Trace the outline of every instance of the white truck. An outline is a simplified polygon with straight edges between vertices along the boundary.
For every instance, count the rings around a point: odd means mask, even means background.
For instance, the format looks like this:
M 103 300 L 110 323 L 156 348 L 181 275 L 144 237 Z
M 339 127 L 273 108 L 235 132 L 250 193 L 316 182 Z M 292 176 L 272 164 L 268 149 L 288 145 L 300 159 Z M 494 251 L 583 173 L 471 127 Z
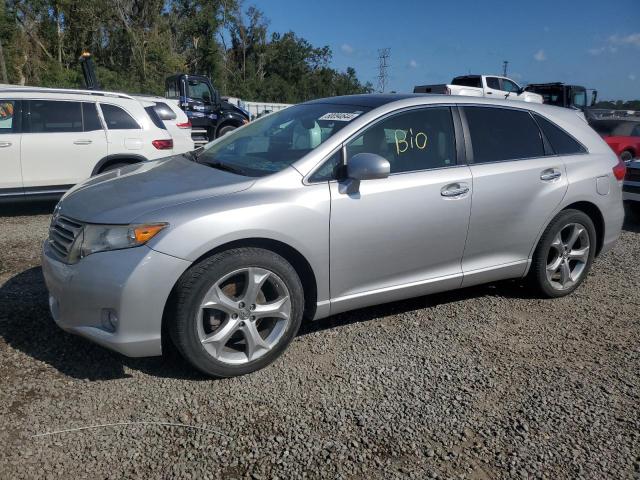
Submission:
M 506 77 L 486 75 L 467 75 L 455 77 L 450 84 L 439 84 L 418 86 L 414 87 L 414 93 L 425 93 L 455 95 L 473 96 L 514 100 L 537 103 L 543 103 L 543 98 L 541 95 L 527 91 L 512 80 Z

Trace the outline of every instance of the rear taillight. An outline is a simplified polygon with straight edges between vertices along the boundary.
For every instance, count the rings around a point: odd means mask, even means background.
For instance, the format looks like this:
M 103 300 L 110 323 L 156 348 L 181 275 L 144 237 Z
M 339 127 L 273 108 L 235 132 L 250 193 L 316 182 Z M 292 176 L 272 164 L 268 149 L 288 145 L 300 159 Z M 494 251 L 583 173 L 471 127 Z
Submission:
M 153 139 L 152 144 L 156 149 L 163 150 L 172 149 L 173 147 L 173 140 L 171 139 L 163 139 L 159 140 L 154 140 Z
M 188 129 L 192 128 L 192 125 L 190 121 L 185 122 L 187 123 L 178 123 L 175 125 L 179 128 L 186 129 Z
M 613 173 L 617 180 L 620 181 L 624 180 L 627 168 L 624 162 L 619 158 L 618 157 L 618 162 L 613 168 Z

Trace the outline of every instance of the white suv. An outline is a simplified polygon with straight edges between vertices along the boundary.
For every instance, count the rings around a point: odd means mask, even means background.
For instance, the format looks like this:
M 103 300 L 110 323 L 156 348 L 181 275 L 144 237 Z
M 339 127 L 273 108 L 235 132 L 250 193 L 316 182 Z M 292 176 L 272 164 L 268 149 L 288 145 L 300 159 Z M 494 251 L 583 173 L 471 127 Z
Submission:
M 134 163 L 169 156 L 178 152 L 174 151 L 173 140 L 165 125 L 154 110 L 155 103 L 120 93 L 27 87 L 0 87 L 0 199 L 41 198 L 55 198 L 75 184 L 93 175 Z
M 176 102 L 167 99 L 163 97 L 147 95 L 135 95 L 135 98 L 144 102 L 153 102 L 155 105 L 154 109 L 166 127 L 173 139 L 173 147 L 174 153 L 183 153 L 194 150 L 195 146 L 192 137 L 192 124 L 184 111 L 180 108 Z

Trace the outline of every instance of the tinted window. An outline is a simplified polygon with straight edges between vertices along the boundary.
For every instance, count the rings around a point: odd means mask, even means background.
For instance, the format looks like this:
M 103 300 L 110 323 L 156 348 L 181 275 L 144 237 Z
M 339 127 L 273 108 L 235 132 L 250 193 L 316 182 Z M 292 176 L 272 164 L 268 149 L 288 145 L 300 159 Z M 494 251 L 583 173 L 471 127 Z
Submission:
M 98 116 L 96 104 L 92 103 L 82 103 L 82 109 L 84 128 L 85 132 L 100 130 L 103 128 Z
M 466 77 L 457 77 L 452 80 L 452 84 L 454 85 L 472 87 L 481 88 L 482 86 L 481 81 L 481 77 L 477 76 L 468 76 Z
M 572 102 L 571 102 L 575 107 L 583 109 L 585 108 L 587 104 L 587 100 L 586 91 L 576 91 L 572 92 Z
M 161 129 L 165 129 L 166 131 L 166 127 L 154 108 L 155 107 L 150 107 L 145 107 L 145 110 L 151 119 L 155 126 Z
M 371 127 L 347 145 L 347 159 L 358 153 L 375 153 L 387 159 L 390 163 L 392 173 L 439 168 L 455 165 L 456 161 L 455 136 L 451 113 L 449 107 L 435 107 L 420 109 L 398 114 L 381 121 Z
M 172 80 L 167 82 L 166 87 L 166 97 L 169 98 L 175 99 L 179 98 L 178 80 Z
M 197 80 L 189 80 L 188 85 L 188 96 L 193 99 L 208 103 L 212 102 L 211 92 L 207 83 Z
M 135 120 L 125 111 L 121 108 L 113 105 L 105 104 L 101 104 L 102 112 L 108 129 L 112 130 L 123 129 L 139 129 L 141 128 Z
M 177 117 L 176 113 L 166 104 L 162 102 L 156 102 L 154 109 L 158 115 L 161 120 L 175 120 Z
M 81 106 L 81 102 L 57 101 L 48 101 L 34 100 L 29 102 L 30 106 L 29 122 L 30 126 L 30 132 L 35 133 L 48 133 L 79 132 L 83 132 Z
M 0 134 L 5 133 L 10 133 L 14 131 L 17 118 L 14 116 L 15 106 L 15 102 L 7 100 L 0 100 Z
M 486 78 L 487 86 L 488 88 L 493 89 L 500 90 L 500 88 L 499 79 L 495 77 L 488 77 Z
M 541 136 L 537 125 L 528 112 L 512 109 L 477 107 L 463 107 L 468 122 L 473 150 L 473 163 L 483 163 L 535 157 L 539 157 L 545 155 Z
M 340 149 L 329 158 L 309 179 L 312 182 L 318 182 L 331 180 L 340 178 L 340 171 L 343 167 L 342 150 Z
M 557 126 L 540 115 L 535 115 L 537 121 L 556 154 L 562 155 L 567 154 L 582 153 L 586 150 L 573 138 Z

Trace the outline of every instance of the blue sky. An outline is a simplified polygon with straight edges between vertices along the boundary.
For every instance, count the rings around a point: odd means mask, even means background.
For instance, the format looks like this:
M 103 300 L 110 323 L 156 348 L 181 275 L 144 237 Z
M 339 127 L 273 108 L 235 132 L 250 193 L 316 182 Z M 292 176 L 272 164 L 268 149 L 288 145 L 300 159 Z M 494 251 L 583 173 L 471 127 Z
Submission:
M 316 46 L 330 45 L 333 52 L 333 66 L 342 70 L 353 65 L 360 79 L 377 86 L 377 49 L 385 47 L 391 48 L 389 91 L 410 92 L 416 84 L 448 82 L 454 76 L 469 73 L 501 73 L 503 60 L 509 60 L 509 76 L 521 83 L 561 81 L 598 89 L 600 99 L 640 99 L 640 0 L 553 0 L 491 2 L 487 1 L 409 0 L 402 1 L 358 0 L 245 0 L 245 6 L 257 5 L 270 20 L 270 31 L 282 32 L 292 30 Z

